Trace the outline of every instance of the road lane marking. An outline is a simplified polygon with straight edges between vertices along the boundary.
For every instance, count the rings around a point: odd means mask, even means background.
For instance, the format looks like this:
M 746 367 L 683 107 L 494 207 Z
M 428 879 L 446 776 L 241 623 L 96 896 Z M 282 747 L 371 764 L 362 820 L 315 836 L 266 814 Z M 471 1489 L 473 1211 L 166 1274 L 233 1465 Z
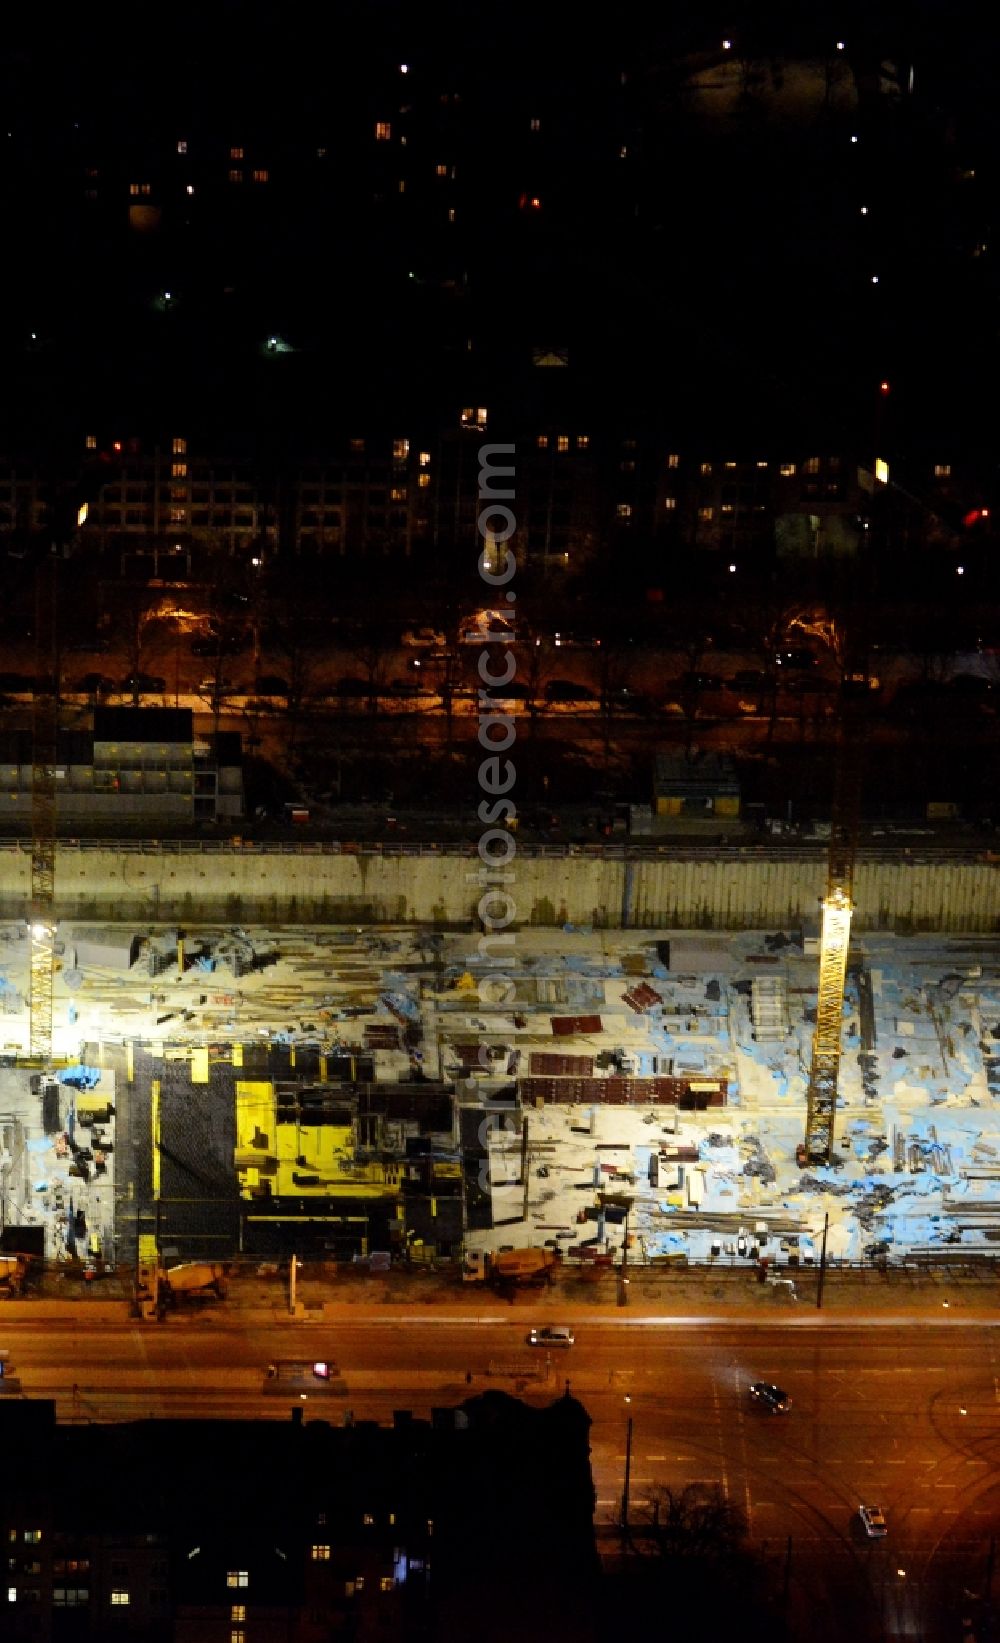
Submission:
M 665 1454 L 648 1454 L 645 1458 L 649 1461 L 662 1462 L 667 1458 Z

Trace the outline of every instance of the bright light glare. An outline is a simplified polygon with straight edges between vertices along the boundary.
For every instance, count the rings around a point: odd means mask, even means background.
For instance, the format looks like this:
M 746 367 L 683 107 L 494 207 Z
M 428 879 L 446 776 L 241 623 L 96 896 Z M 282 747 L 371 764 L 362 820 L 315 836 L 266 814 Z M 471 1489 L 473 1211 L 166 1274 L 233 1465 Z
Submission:
M 956 574 L 960 576 L 964 575 L 964 566 L 959 565 L 956 569 Z M 945 1302 L 941 1304 L 946 1308 L 948 1307 L 949 1303 Z
M 33 939 L 40 941 L 49 933 L 46 926 L 39 922 L 34 922 L 31 927 L 31 934 Z
M 728 39 L 724 39 L 722 42 L 722 46 L 724 50 L 730 50 L 732 46 L 732 42 Z
M 728 568 L 730 573 L 735 573 L 737 568 L 735 564 L 731 563 Z
M 77 513 L 77 524 L 78 528 L 83 526 L 87 520 L 89 509 L 89 505 L 85 502 L 79 506 Z

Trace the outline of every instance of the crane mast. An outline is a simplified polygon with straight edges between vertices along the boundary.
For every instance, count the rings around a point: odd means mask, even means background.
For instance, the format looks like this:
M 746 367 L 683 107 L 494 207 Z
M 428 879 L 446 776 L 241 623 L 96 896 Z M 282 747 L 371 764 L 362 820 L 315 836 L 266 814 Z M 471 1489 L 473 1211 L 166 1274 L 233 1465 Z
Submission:
M 804 1152 L 810 1164 L 828 1164 L 833 1153 L 841 1048 L 843 1007 L 853 908 L 853 881 L 859 823 L 863 745 L 863 713 L 857 709 L 851 710 L 845 701 L 842 705 L 838 734 L 826 892 L 822 902 L 822 912 L 816 1024 L 808 1084 Z

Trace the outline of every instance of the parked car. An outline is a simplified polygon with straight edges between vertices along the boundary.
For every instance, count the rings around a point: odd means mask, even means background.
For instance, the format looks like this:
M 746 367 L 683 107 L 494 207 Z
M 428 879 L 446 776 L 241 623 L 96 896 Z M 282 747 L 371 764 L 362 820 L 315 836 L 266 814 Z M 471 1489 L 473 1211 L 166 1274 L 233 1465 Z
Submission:
M 335 689 L 338 695 L 346 697 L 368 697 L 374 691 L 378 693 L 378 686 L 373 687 L 367 680 L 354 676 L 347 676 L 338 680 Z
M 92 672 L 84 675 L 74 681 L 70 688 L 75 692 L 90 694 L 94 695 L 109 692 L 116 688 L 113 680 L 99 673 Z
M 214 695 L 217 689 L 220 694 L 236 692 L 239 688 L 233 680 L 225 676 L 221 676 L 217 679 L 213 676 L 208 676 L 197 685 L 197 693 Z
M 729 681 L 730 688 L 740 691 L 757 691 L 766 689 L 768 685 L 768 676 L 763 670 L 755 669 L 743 669 L 735 672 Z
M 33 693 L 35 686 L 35 677 L 31 676 L 13 673 L 2 673 L 0 677 L 0 692 L 14 694 Z
M 548 682 L 545 688 L 545 699 L 549 702 L 591 702 L 595 700 L 595 693 L 586 687 L 570 680 L 554 679 Z
M 446 638 L 444 633 L 431 627 L 426 626 L 404 631 L 401 636 L 403 645 L 414 647 L 436 646 L 440 647 L 445 645 Z
M 131 674 L 122 680 L 120 688 L 123 692 L 134 692 L 154 694 L 162 693 L 166 689 L 165 678 L 141 672 L 137 674 Z
M 254 685 L 255 692 L 262 695 L 286 695 L 290 692 L 288 682 L 280 676 L 274 675 L 264 675 L 255 680 Z
M 783 1390 L 772 1383 L 757 1382 L 750 1384 L 749 1391 L 752 1399 L 772 1413 L 786 1413 L 791 1406 L 791 1400 Z
M 866 1534 L 869 1538 L 878 1539 L 885 1538 L 888 1532 L 883 1511 L 879 1506 L 861 1503 L 859 1507 L 859 1515 Z
M 545 1326 L 540 1328 L 532 1329 L 527 1336 L 527 1344 L 534 1346 L 566 1348 L 572 1347 L 575 1341 L 575 1337 L 571 1329 L 565 1326 Z

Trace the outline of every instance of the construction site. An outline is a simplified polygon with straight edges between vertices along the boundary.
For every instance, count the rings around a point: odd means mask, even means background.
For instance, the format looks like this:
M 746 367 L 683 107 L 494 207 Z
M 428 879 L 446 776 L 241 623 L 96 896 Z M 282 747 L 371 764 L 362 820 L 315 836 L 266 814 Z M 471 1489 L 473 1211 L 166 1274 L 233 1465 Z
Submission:
M 857 937 L 837 1001 L 837 1099 L 827 1114 L 814 1097 L 821 938 L 798 931 L 732 933 L 527 930 L 515 934 L 501 979 L 481 954 L 479 933 L 406 928 L 130 930 L 59 925 L 53 943 L 51 1056 L 41 1070 L 29 1054 L 31 934 L 23 924 L 0 928 L 4 1040 L 0 1084 L 4 1248 L 33 1250 L 47 1261 L 112 1265 L 136 1258 L 170 1262 L 311 1251 L 337 1260 L 436 1261 L 524 1248 L 600 1265 L 767 1261 L 772 1269 L 819 1261 L 825 1224 L 827 1259 L 846 1263 L 991 1259 L 1000 1241 L 1000 952 L 992 937 Z

